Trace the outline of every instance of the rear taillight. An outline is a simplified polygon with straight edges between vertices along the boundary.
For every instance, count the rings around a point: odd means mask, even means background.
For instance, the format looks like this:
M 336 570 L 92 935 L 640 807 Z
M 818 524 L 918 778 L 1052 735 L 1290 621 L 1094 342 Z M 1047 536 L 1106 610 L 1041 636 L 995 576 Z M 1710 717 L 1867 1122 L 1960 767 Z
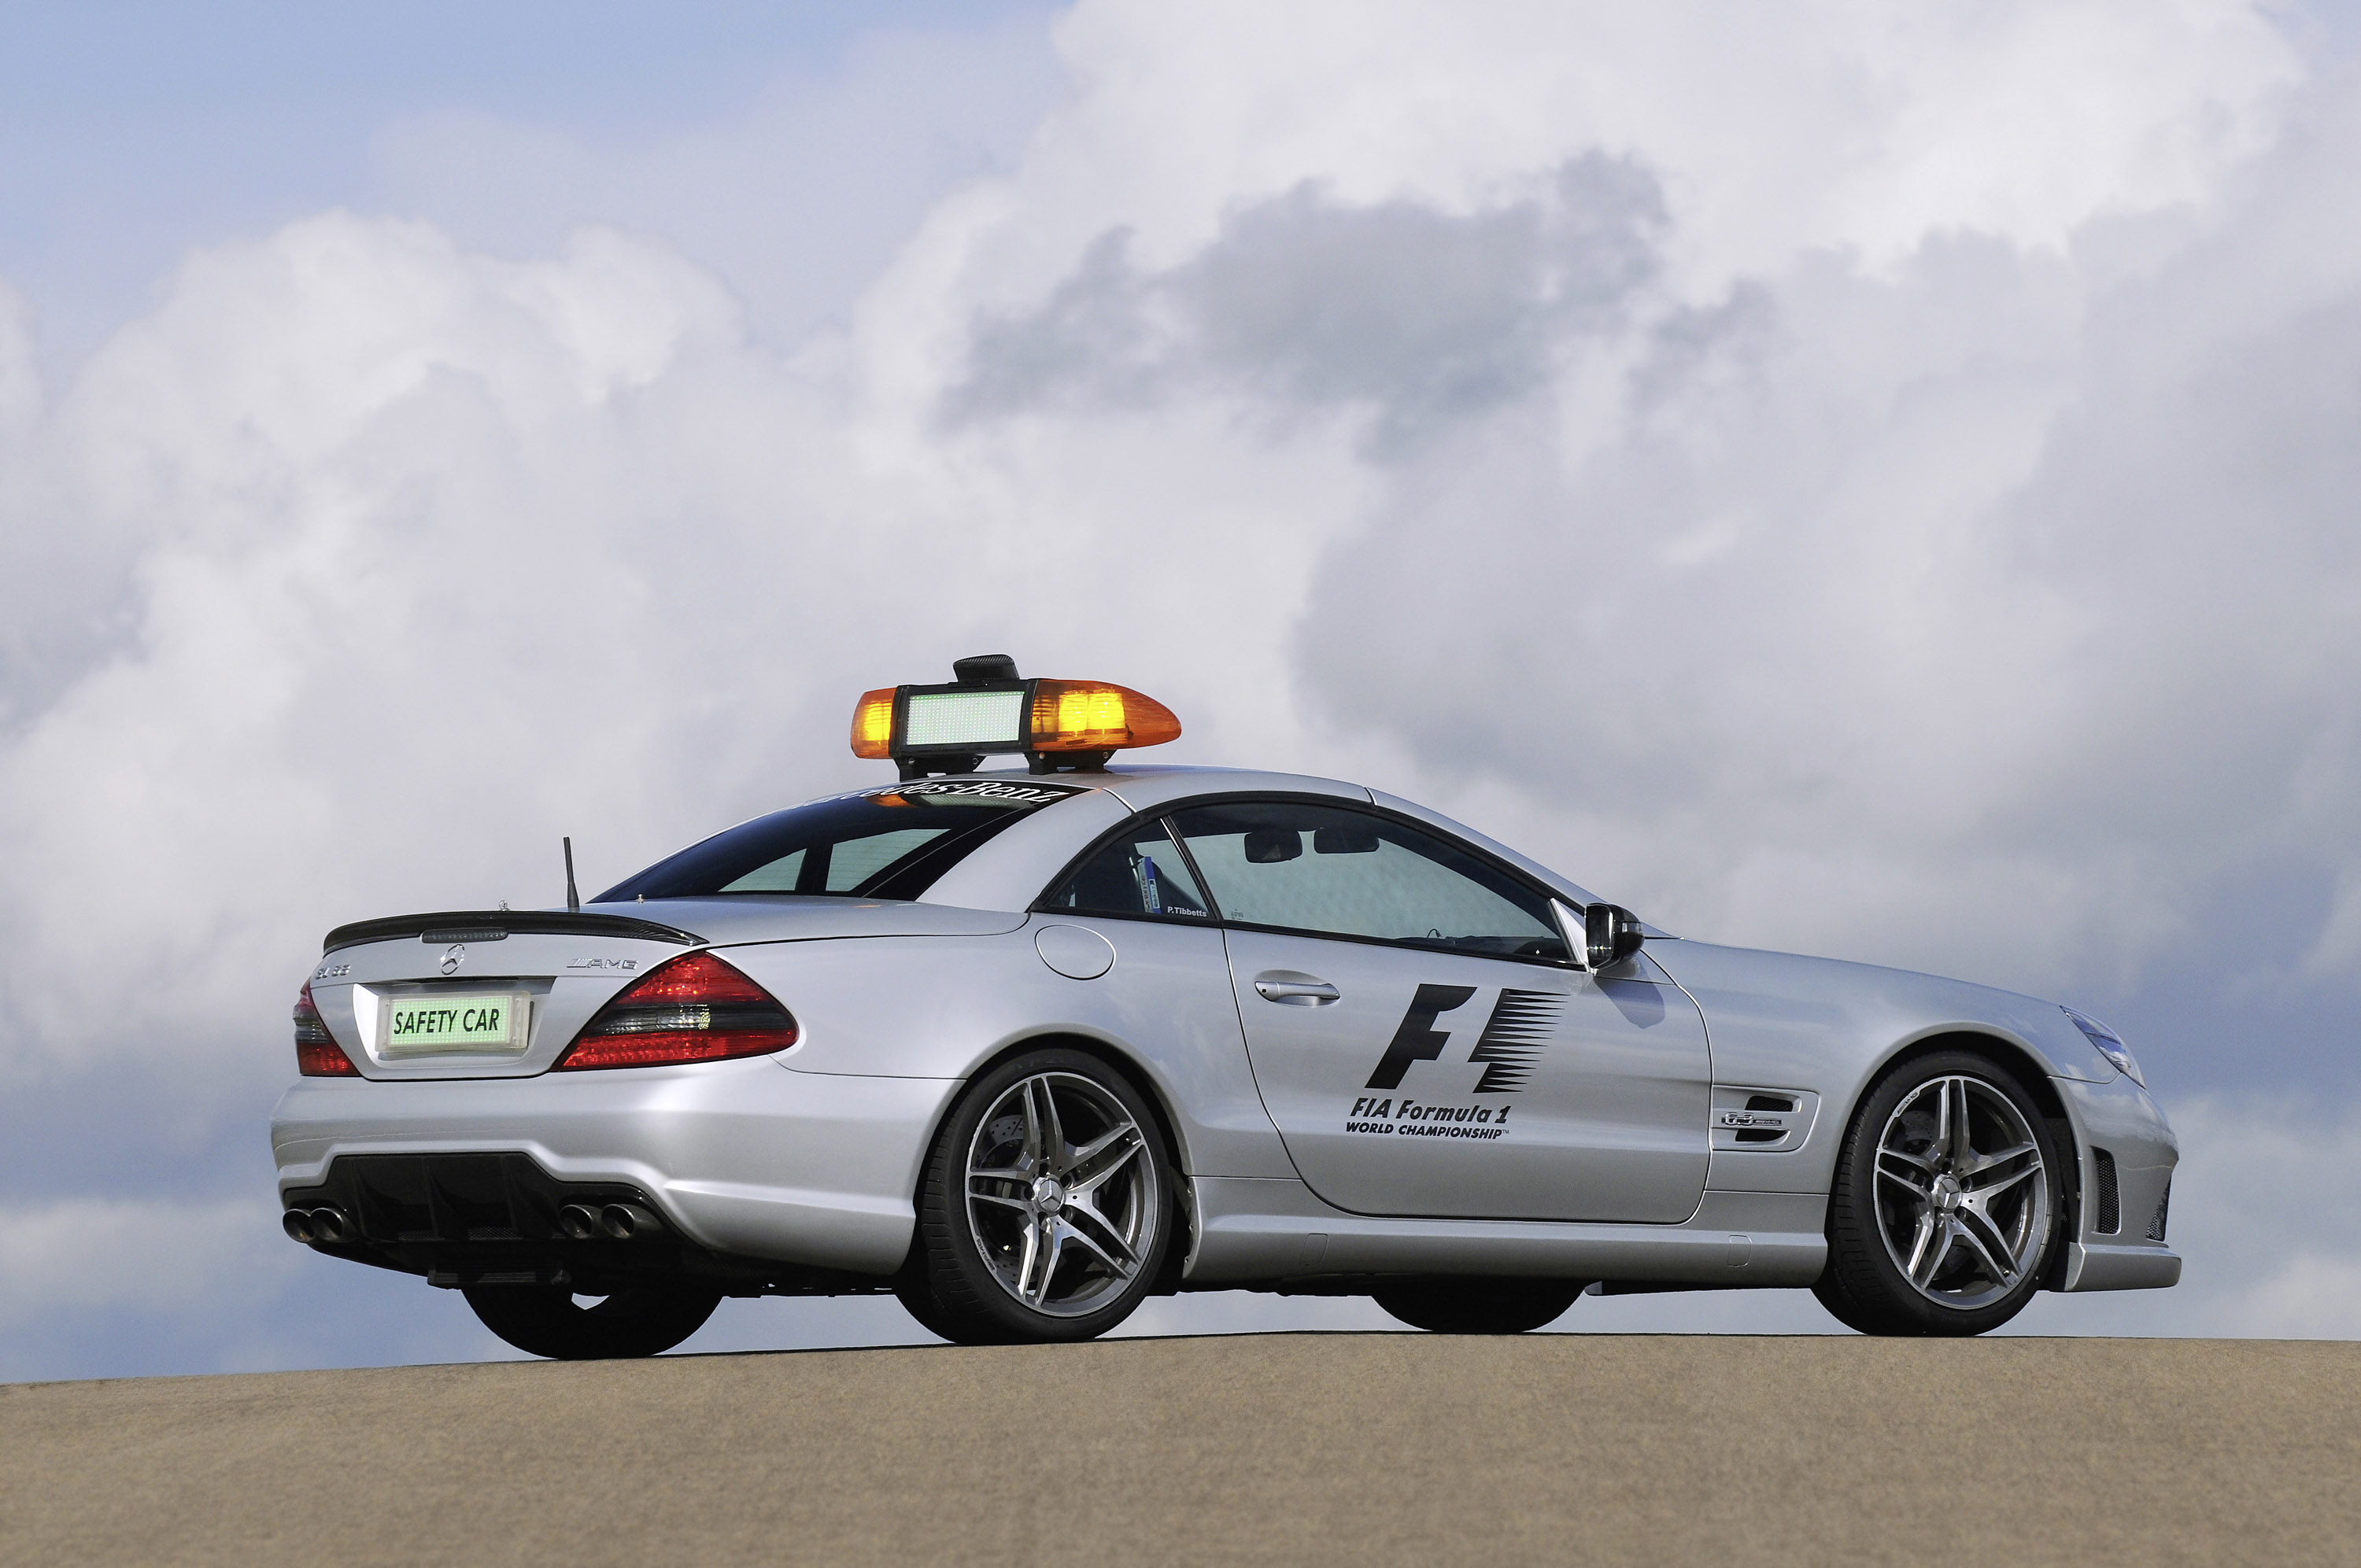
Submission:
M 313 1002 L 307 981 L 293 1008 L 294 1040 L 301 1076 L 357 1076 L 357 1069 L 327 1029 Z
M 633 984 L 601 1009 L 554 1065 L 557 1071 L 701 1062 L 773 1053 L 795 1045 L 798 1037 L 798 1025 L 781 1004 L 740 970 L 708 952 L 697 952 L 671 960 Z

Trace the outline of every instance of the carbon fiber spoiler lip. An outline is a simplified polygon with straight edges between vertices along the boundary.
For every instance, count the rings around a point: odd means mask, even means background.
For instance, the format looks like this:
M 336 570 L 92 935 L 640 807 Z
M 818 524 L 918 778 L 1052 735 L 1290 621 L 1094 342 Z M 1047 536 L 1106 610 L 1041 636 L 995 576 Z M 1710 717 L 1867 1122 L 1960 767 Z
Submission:
M 475 942 L 499 940 L 516 934 L 602 936 L 659 941 L 687 947 L 708 946 L 705 938 L 680 928 L 637 917 L 564 911 L 447 911 L 392 916 L 346 924 L 331 930 L 323 940 L 323 953 L 366 943 L 411 938 L 427 941 Z

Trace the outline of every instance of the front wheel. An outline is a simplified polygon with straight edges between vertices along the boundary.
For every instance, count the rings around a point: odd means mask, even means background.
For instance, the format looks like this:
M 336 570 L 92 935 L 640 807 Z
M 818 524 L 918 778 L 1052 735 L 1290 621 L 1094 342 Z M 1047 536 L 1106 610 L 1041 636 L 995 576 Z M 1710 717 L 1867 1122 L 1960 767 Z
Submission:
M 1510 1334 L 1540 1330 L 1565 1313 L 1586 1287 L 1586 1282 L 1542 1278 L 1443 1277 L 1401 1281 L 1373 1291 L 1375 1303 L 1400 1321 L 1432 1332 L 1457 1334 Z
M 2015 1316 L 2039 1288 L 2053 1253 L 2062 1204 L 2058 1156 L 2037 1105 L 2014 1076 L 1980 1054 L 1944 1050 L 1904 1063 L 1878 1082 L 1861 1102 L 1840 1149 L 1828 1215 L 1829 1260 L 1814 1293 L 1837 1319 L 1863 1332 L 1888 1335 L 1973 1335 L 1996 1328 Z
M 1045 1050 L 1014 1059 L 983 1076 L 961 1097 L 937 1136 L 918 1195 L 918 1235 L 896 1292 L 921 1324 L 942 1337 L 967 1343 L 1082 1340 L 1102 1334 L 1126 1319 L 1154 1285 L 1170 1244 L 1175 1199 L 1162 1134 L 1147 1100 L 1125 1077 L 1096 1058 L 1072 1050 Z
M 646 1357 L 662 1353 L 684 1342 L 709 1319 L 720 1300 L 719 1292 L 691 1288 L 651 1285 L 622 1288 L 586 1307 L 565 1288 L 527 1286 L 478 1286 L 463 1289 L 467 1303 L 486 1327 L 508 1343 L 532 1354 L 564 1360 Z

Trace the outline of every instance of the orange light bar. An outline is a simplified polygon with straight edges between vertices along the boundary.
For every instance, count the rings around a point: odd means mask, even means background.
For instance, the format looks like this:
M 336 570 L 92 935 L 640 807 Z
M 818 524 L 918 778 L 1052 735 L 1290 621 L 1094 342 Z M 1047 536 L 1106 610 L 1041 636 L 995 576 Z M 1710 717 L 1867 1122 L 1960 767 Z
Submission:
M 1167 743 L 1181 735 L 1181 724 L 1169 707 L 1137 691 L 1111 683 L 1040 679 L 1034 682 L 1028 746 L 1036 752 L 1086 751 L 1135 748 Z
M 862 696 L 857 705 L 851 729 L 851 744 L 854 756 L 864 759 L 882 760 L 889 759 L 893 717 L 896 688 L 889 687 L 869 691 Z

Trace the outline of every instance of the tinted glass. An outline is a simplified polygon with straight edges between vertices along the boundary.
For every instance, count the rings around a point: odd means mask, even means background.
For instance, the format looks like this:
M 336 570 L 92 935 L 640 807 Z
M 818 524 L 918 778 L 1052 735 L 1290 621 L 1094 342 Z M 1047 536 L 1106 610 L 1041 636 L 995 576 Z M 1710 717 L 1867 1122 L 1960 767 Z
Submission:
M 727 830 L 652 866 L 598 896 L 598 903 L 724 894 L 786 893 L 915 900 L 944 872 L 1011 822 L 1081 790 L 1077 786 L 1028 781 L 926 780 L 859 792 L 776 812 Z
M 1569 955 L 1544 898 L 1478 857 L 1433 834 L 1366 813 L 1291 803 L 1235 803 L 1183 810 L 1173 817 L 1225 919 L 1318 934 L 1359 936 L 1483 953 L 1565 959 Z
M 1142 824 L 1094 853 L 1045 904 L 1044 907 L 1084 913 L 1205 918 L 1209 913 L 1202 893 L 1171 840 L 1159 825 Z

